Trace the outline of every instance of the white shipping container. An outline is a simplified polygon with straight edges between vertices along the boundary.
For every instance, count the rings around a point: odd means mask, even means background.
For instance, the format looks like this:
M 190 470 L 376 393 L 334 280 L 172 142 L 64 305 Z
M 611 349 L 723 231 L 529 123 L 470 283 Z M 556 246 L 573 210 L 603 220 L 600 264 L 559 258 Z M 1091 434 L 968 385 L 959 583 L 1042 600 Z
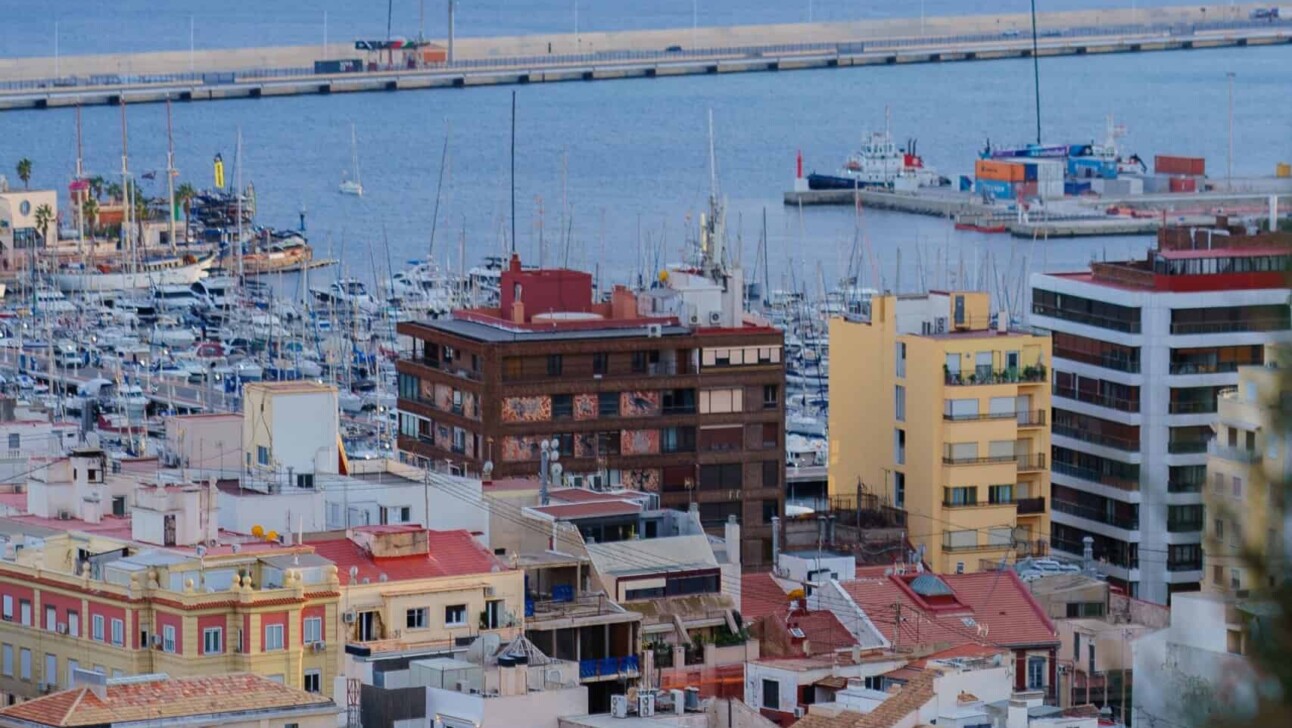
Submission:
M 1041 181 L 1037 183 L 1038 189 L 1038 196 L 1044 199 L 1056 199 L 1064 197 L 1064 183 L 1062 179 L 1059 180 Z
M 1106 191 L 1105 183 L 1108 181 L 1101 178 L 1090 179 L 1089 182 L 1091 191 L 1100 195 L 1104 195 Z
M 1041 183 L 1054 181 L 1056 180 L 1060 182 L 1064 180 L 1066 165 L 1063 161 L 1055 160 L 1036 160 L 1037 178 L 1037 182 Z

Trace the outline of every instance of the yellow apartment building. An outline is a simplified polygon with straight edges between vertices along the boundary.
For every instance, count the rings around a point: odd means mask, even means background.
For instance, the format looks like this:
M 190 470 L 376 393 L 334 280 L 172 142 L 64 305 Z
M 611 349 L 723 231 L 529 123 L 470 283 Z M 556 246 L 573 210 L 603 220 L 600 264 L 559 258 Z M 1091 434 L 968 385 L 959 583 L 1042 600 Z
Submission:
M 834 318 L 830 323 L 831 373 L 829 488 L 831 495 L 853 495 L 859 485 L 907 511 L 910 540 L 924 552 L 924 560 L 938 573 L 977 571 L 990 563 L 1045 553 L 1050 527 L 1048 508 L 1050 481 L 1048 473 L 1051 339 L 992 324 L 987 292 L 932 292 L 916 296 L 888 295 L 873 298 L 869 317 Z
M 1224 593 L 1244 592 L 1270 586 L 1250 569 L 1243 552 L 1270 559 L 1276 564 L 1284 562 L 1287 514 L 1283 488 L 1292 472 L 1292 459 L 1287 452 L 1292 440 L 1276 423 L 1277 411 L 1283 394 L 1282 379 L 1288 372 L 1278 369 L 1278 357 L 1272 346 L 1266 349 L 1265 364 L 1238 368 L 1238 386 L 1220 394 L 1217 403 L 1216 435 L 1209 445 L 1204 502 L 1205 506 L 1204 577 L 1206 590 Z

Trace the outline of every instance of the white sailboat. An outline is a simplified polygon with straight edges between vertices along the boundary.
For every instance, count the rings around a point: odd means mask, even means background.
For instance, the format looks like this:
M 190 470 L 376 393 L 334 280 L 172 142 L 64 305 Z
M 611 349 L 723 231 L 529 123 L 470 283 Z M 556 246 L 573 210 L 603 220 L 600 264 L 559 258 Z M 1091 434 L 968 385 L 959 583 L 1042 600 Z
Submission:
M 343 180 L 339 186 L 339 193 L 362 197 L 364 190 L 360 175 L 356 133 L 354 123 L 351 127 L 352 176 Z

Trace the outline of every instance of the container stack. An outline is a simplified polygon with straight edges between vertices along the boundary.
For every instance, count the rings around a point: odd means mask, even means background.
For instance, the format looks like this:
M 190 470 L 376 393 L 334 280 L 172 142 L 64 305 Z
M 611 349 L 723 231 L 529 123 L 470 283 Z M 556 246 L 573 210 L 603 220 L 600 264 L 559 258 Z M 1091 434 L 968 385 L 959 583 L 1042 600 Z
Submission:
M 1158 155 L 1154 159 L 1154 176 L 1145 178 L 1145 192 L 1156 193 L 1192 193 L 1198 191 L 1200 184 L 1206 173 L 1205 159 L 1200 157 L 1190 157 Z
M 999 200 L 1032 199 L 1036 198 L 1053 199 L 1062 197 L 1064 193 L 1064 165 L 1062 161 L 1046 159 L 979 159 L 975 166 L 975 191 Z

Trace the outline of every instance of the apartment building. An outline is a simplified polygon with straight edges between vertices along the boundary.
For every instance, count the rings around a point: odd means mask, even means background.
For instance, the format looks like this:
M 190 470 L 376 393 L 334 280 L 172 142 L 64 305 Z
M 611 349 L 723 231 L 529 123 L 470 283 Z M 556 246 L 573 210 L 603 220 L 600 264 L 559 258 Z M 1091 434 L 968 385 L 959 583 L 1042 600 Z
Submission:
M 1222 218 L 1213 226 L 1163 229 L 1156 248 L 1141 260 L 1093 262 L 1086 272 L 1032 275 L 1032 325 L 1052 333 L 1054 356 L 1052 391 L 1053 528 L 1050 542 L 1056 553 L 1080 559 L 1083 537 L 1093 536 L 1095 557 L 1102 572 L 1132 596 L 1165 604 L 1172 593 L 1198 589 L 1203 579 L 1203 489 L 1207 474 L 1207 452 L 1221 391 L 1237 385 L 1239 366 L 1264 364 L 1266 342 L 1285 339 L 1290 325 L 1287 281 L 1292 235 L 1251 232 Z
M 1279 369 L 1277 347 L 1266 348 L 1266 365 L 1239 367 L 1237 386 L 1219 394 L 1214 438 L 1208 450 L 1207 479 L 1204 488 L 1205 519 L 1204 560 L 1204 589 L 1224 593 L 1243 594 L 1273 587 L 1286 567 L 1288 559 L 1286 488 L 1292 473 L 1292 437 L 1278 420 L 1287 413 L 1286 370 Z M 1254 556 L 1264 559 L 1269 572 L 1262 577 L 1254 572 L 1250 559 Z
M 830 495 L 853 495 L 859 486 L 907 512 L 910 541 L 923 550 L 925 560 L 938 573 L 962 573 L 1044 552 L 1049 528 L 1049 386 L 1050 339 L 992 323 L 987 292 L 932 292 L 926 295 L 876 297 L 868 318 L 833 318 L 830 323 L 830 344 L 834 361 L 848 364 L 830 369 Z
M 399 360 L 399 449 L 412 460 L 479 474 L 488 462 L 495 477 L 535 476 L 546 458 L 544 445 L 560 459 L 557 479 L 569 485 L 603 488 L 619 487 L 658 494 L 660 505 L 681 510 L 696 502 L 706 528 L 719 535 L 730 516 L 738 518 L 745 536 L 742 563 L 754 565 L 771 561 L 771 518 L 784 512 L 784 370 L 781 331 L 741 311 L 741 274 L 676 267 L 662 273 L 659 285 L 639 294 L 617 287 L 605 303 L 594 300 L 591 274 L 565 269 L 523 269 L 515 256 L 501 275 L 501 307 L 457 310 L 448 319 L 401 323 L 397 332 L 412 339 L 411 353 Z

